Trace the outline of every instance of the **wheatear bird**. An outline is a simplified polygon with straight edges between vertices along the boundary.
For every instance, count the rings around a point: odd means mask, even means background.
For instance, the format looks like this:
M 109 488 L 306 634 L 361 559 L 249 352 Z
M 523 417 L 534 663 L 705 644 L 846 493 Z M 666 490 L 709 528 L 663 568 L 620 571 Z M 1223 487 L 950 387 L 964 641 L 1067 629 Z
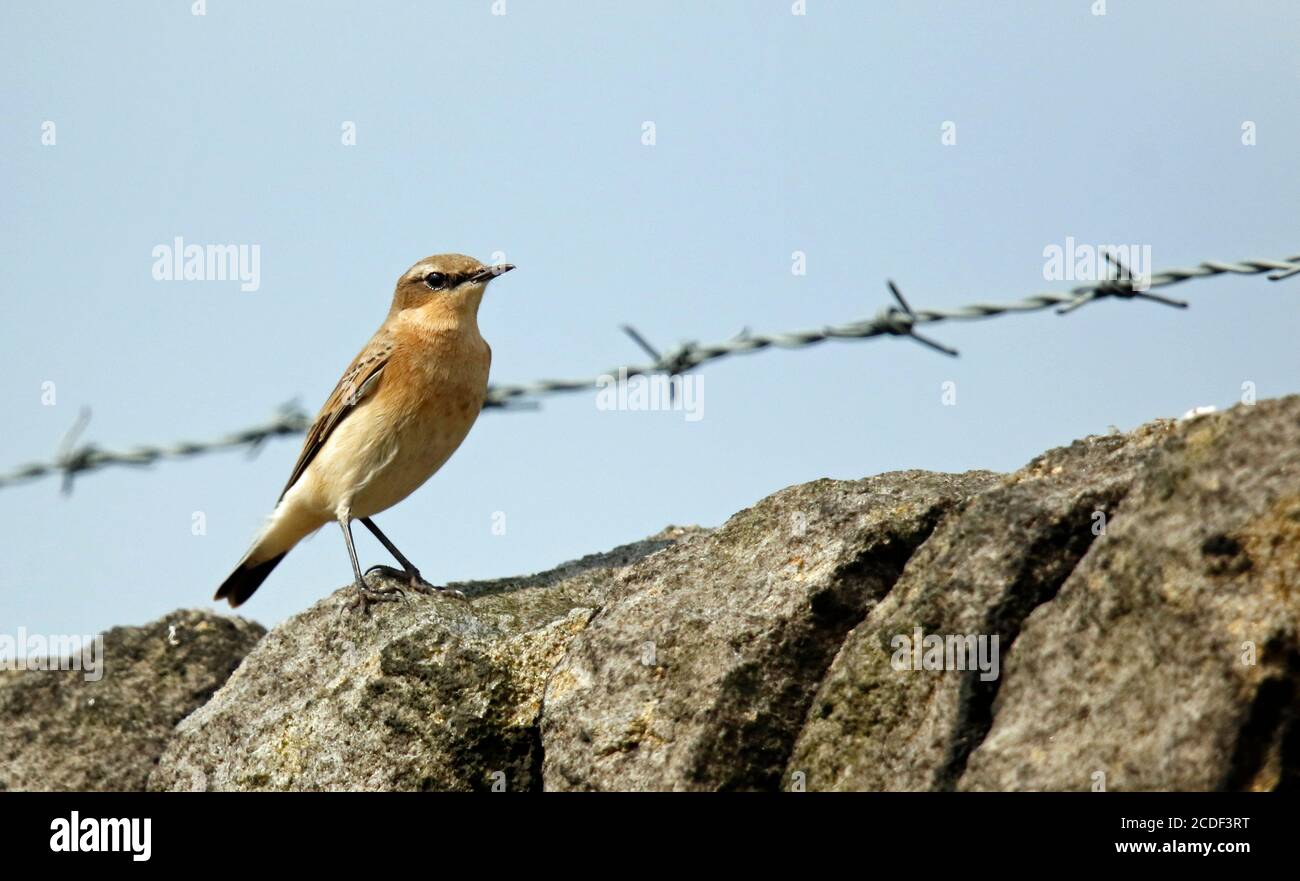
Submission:
M 393 598 L 400 588 L 369 588 L 358 562 L 351 533 L 351 521 L 358 518 L 399 562 L 404 572 L 383 566 L 371 567 L 390 576 L 403 577 L 411 589 L 424 593 L 435 589 L 369 518 L 403 500 L 434 474 L 462 443 L 479 414 L 486 395 L 491 353 L 477 326 L 477 313 L 488 282 L 515 267 L 508 264 L 487 267 L 471 257 L 449 253 L 420 260 L 398 279 L 388 317 L 349 366 L 315 420 L 275 510 L 243 559 L 215 594 L 235 607 L 247 600 L 282 559 L 302 539 L 333 520 L 341 525 L 362 610 L 372 602 Z

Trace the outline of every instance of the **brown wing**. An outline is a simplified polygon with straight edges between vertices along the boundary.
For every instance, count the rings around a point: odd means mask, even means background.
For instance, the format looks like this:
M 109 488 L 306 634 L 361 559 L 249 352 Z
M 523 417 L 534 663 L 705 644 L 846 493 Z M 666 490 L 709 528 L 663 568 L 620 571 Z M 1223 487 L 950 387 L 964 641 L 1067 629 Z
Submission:
M 393 350 L 392 335 L 382 327 L 372 340 L 354 359 L 325 403 L 308 432 L 302 449 L 290 477 L 281 494 L 280 500 L 297 481 L 320 450 L 332 432 L 361 401 L 377 389 L 384 369 Z

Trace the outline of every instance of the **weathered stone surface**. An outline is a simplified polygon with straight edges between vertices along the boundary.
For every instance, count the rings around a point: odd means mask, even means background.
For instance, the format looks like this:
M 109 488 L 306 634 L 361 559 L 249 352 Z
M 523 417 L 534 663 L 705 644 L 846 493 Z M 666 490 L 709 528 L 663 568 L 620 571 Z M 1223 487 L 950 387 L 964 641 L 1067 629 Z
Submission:
M 1031 613 L 1007 660 L 990 733 L 972 755 L 959 786 L 964 789 L 1085 789 L 1100 784 L 1111 790 L 1269 789 L 1300 784 L 1300 444 L 1300 397 L 1290 397 L 1183 422 L 1144 472 L 1054 600 Z
M 98 684 L 73 673 L 0 672 L 0 787 L 82 789 L 217 789 L 774 789 L 782 785 L 824 789 L 1273 789 L 1300 784 L 1300 396 L 1185 421 L 1153 423 L 1127 435 L 1092 437 L 1043 455 L 1013 475 L 902 472 L 856 481 L 818 481 L 777 492 L 712 531 L 678 529 L 535 576 L 458 586 L 468 599 L 422 597 L 377 607 L 372 618 L 338 613 L 345 596 L 331 596 L 265 635 L 251 623 L 191 611 L 107 634 L 108 670 Z M 999 637 L 1000 675 L 986 682 L 976 671 L 896 671 L 894 636 L 911 637 L 921 635 Z
M 817 685 L 845 635 L 892 586 L 910 556 L 943 517 L 997 477 L 984 471 L 961 475 L 901 472 L 853 482 L 823 480 L 786 489 L 735 515 L 716 532 L 646 560 L 629 570 L 622 594 L 608 602 L 574 640 L 548 683 L 542 715 L 543 773 L 547 789 L 774 789 Z
M 8 671 L 0 679 L 0 789 L 107 791 L 142 790 L 176 723 L 205 701 L 221 685 L 265 631 L 258 625 L 239 618 L 217 616 L 203 611 L 178 611 L 143 627 L 117 627 L 104 634 L 102 678 L 89 682 L 82 672 L 67 669 Z
M 1049 452 L 975 496 L 959 515 L 947 518 L 912 557 L 894 589 L 847 638 L 824 679 L 787 768 L 785 786 L 840 790 L 908 790 L 951 789 L 963 771 L 970 751 L 986 734 L 999 681 L 978 669 L 974 658 L 958 662 L 966 671 L 912 669 L 912 654 L 905 651 L 894 661 L 898 648 L 912 646 L 918 634 L 949 638 L 963 635 L 996 636 L 1004 650 L 1017 638 L 1024 618 L 1038 605 L 1051 599 L 1094 539 L 1103 516 L 1110 516 L 1143 466 L 1175 428 L 1171 421 L 1149 425 L 1131 434 L 1091 437 Z
M 558 662 L 567 642 L 583 628 L 602 596 L 618 587 L 620 571 L 632 562 L 693 534 L 689 530 L 671 529 L 657 537 L 529 577 L 456 586 L 469 598 L 423 597 L 377 606 L 369 618 L 339 612 L 348 595 L 346 588 L 281 624 L 258 646 L 224 688 L 180 726 L 150 782 L 152 789 L 455 790 L 540 788 L 537 720 L 545 677 Z

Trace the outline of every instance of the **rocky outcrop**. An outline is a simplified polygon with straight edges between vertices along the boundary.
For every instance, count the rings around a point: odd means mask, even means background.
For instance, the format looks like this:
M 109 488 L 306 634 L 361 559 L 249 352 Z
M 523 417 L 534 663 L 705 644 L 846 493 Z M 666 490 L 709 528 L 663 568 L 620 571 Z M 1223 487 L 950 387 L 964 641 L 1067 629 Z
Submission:
M 28 669 L 7 671 L 0 680 L 0 789 L 33 790 L 121 791 L 143 789 L 177 723 L 206 701 L 217 690 L 265 631 L 260 625 L 235 617 L 223 617 L 200 611 L 180 611 L 142 627 L 117 627 L 103 634 L 102 667 L 92 673 L 63 664 L 47 670 Z
M 781 491 L 731 518 L 723 527 L 689 546 L 669 549 L 629 571 L 623 595 L 610 599 L 569 648 L 548 682 L 542 725 L 545 785 L 549 789 L 775 789 L 815 690 L 846 634 L 891 590 L 907 562 L 941 521 L 997 477 L 988 471 L 960 476 L 902 472 L 854 482 L 822 480 Z
M 1050 452 L 975 497 L 959 517 L 948 518 L 909 562 L 903 578 L 845 641 L 821 687 L 788 767 L 785 784 L 819 789 L 882 790 L 951 789 L 963 775 L 971 752 L 988 733 L 1001 677 L 968 662 L 965 670 L 928 670 L 894 662 L 899 647 L 923 644 L 926 635 L 945 639 L 972 635 L 1005 650 L 1016 642 L 1026 616 L 1053 598 L 1087 551 L 1104 533 L 1136 476 L 1175 430 L 1173 423 L 1151 425 L 1128 435 L 1093 437 Z
M 1010 652 L 990 731 L 972 754 L 961 789 L 1082 789 L 1100 785 L 1117 790 L 1275 789 L 1300 782 L 1300 398 L 1236 409 L 1181 426 L 1143 471 L 1101 536 L 1068 578 L 1053 601 L 1033 611 Z
M 0 677 L 0 770 L 8 786 L 31 786 L 41 775 L 69 786 L 138 786 L 161 751 L 148 785 L 156 789 L 871 789 L 1273 789 L 1296 785 L 1300 774 L 1300 396 L 1078 441 L 1044 454 L 1013 475 L 899 472 L 856 481 L 823 480 L 779 491 L 712 530 L 680 529 L 527 578 L 459 585 L 466 598 L 424 597 L 378 606 L 370 617 L 342 613 L 340 592 L 274 628 L 210 698 L 198 687 L 186 709 L 157 714 L 173 721 L 201 702 L 170 734 L 156 728 L 143 762 L 97 735 L 16 747 L 11 720 L 24 717 L 25 736 L 61 730 L 64 695 L 36 699 L 40 685 L 25 672 Z M 151 695 L 170 674 L 166 655 L 143 655 L 105 731 L 155 725 Z
M 180 725 L 149 786 L 156 789 L 321 790 L 528 790 L 541 788 L 542 757 L 537 729 L 545 681 L 568 645 L 638 560 L 693 535 L 692 530 L 670 529 L 656 537 L 527 578 L 455 585 L 465 596 L 416 597 L 375 607 L 369 617 L 343 611 L 347 588 L 282 623 L 258 645 L 219 694 Z

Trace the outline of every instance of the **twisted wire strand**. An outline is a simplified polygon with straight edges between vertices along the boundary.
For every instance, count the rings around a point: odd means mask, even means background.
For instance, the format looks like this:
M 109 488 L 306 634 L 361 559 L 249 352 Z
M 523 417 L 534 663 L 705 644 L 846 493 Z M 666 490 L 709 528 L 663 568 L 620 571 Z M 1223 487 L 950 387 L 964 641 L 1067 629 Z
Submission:
M 1044 292 L 1013 301 L 975 303 L 949 309 L 921 309 L 909 314 L 892 307 L 881 310 L 874 318 L 802 331 L 762 334 L 743 334 L 729 341 L 707 345 L 685 343 L 650 364 L 621 366 L 600 375 L 618 376 L 621 369 L 628 377 L 658 373 L 678 373 L 720 358 L 769 348 L 798 349 L 833 339 L 865 339 L 883 335 L 910 334 L 914 325 L 954 321 L 982 320 L 1009 314 L 1027 313 L 1082 304 L 1100 296 L 1132 297 L 1128 286 L 1115 280 L 1104 280 L 1093 284 L 1082 285 L 1065 292 Z M 1300 255 L 1281 260 L 1253 259 L 1236 262 L 1206 261 L 1194 267 L 1168 269 L 1151 276 L 1146 287 L 1156 288 L 1226 273 L 1246 275 L 1276 272 L 1278 280 L 1300 272 Z M 488 395 L 488 405 L 501 404 L 513 399 L 590 389 L 595 385 L 595 378 L 582 380 L 542 380 L 521 384 L 492 386 Z
M 1206 261 L 1191 267 L 1167 269 L 1151 275 L 1140 287 L 1123 274 L 1062 292 L 1042 292 L 1014 301 L 978 302 L 950 309 L 912 309 L 891 281 L 890 288 L 899 305 L 889 305 L 868 319 L 800 331 L 751 334 L 747 330 L 727 341 L 703 345 L 689 341 L 660 354 L 631 327 L 623 328 L 654 360 L 646 364 L 623 364 L 595 377 L 583 379 L 546 379 L 525 383 L 490 386 L 483 407 L 513 410 L 536 407 L 536 397 L 595 389 L 600 378 L 608 376 L 678 375 L 721 358 L 771 349 L 800 349 L 831 340 L 862 340 L 884 335 L 907 336 L 949 355 L 957 352 L 916 333 L 915 326 L 952 321 L 970 321 L 1053 309 L 1063 315 L 1099 298 L 1148 299 L 1167 305 L 1182 307 L 1187 303 L 1148 293 L 1152 289 L 1224 274 L 1255 275 L 1270 272 L 1269 280 L 1280 281 L 1300 274 L 1300 254 L 1283 260 L 1251 259 L 1234 262 Z M 60 474 L 64 493 L 70 492 L 76 475 L 112 466 L 148 466 L 162 460 L 186 458 L 232 448 L 245 448 L 254 455 L 269 439 L 304 433 L 310 426 L 311 418 L 295 401 L 283 405 L 273 419 L 208 441 L 183 441 L 165 445 L 142 445 L 119 451 L 102 450 L 92 444 L 77 443 L 89 420 L 89 410 L 83 410 L 52 461 L 31 463 L 0 474 L 0 488 Z M 1114 267 L 1123 270 L 1122 264 L 1107 255 Z

